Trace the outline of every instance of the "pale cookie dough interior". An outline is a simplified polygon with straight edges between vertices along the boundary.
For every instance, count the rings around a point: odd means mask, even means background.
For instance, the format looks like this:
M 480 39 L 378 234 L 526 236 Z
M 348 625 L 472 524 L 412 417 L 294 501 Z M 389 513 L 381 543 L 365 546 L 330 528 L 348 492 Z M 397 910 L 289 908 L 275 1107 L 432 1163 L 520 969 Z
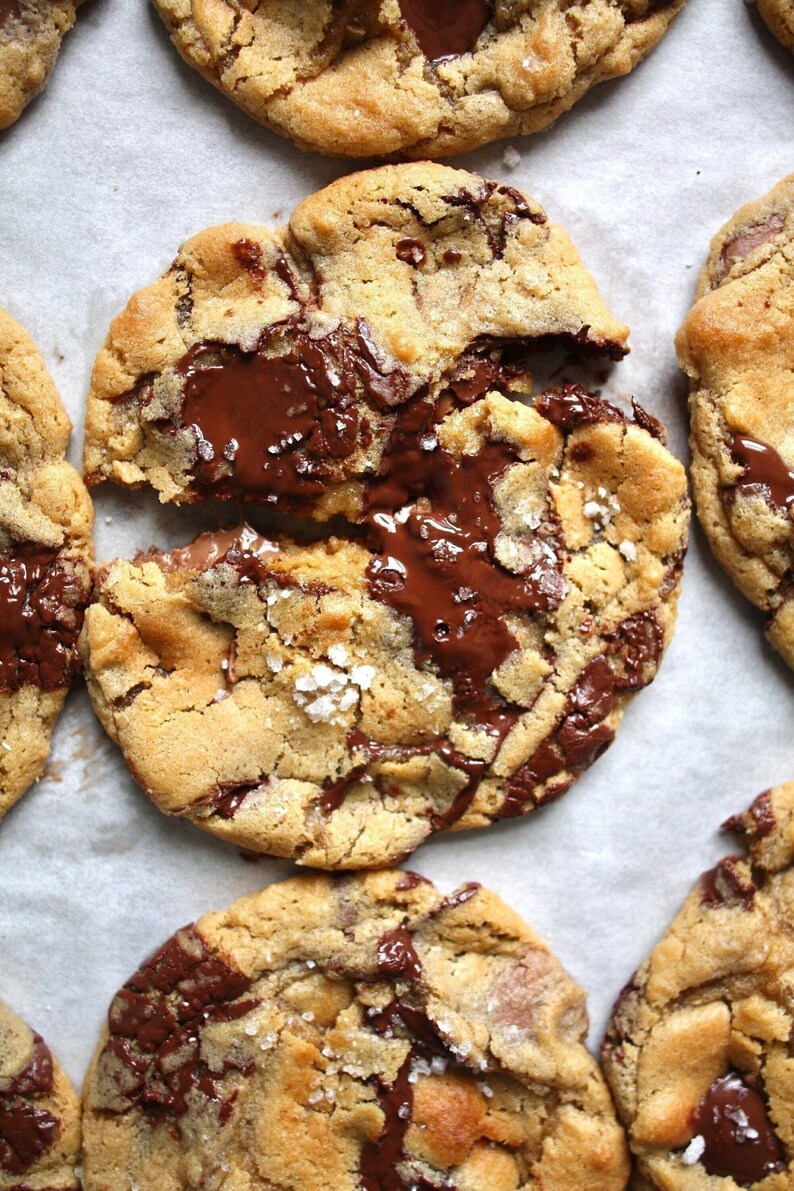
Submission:
M 398 871 L 339 879 L 303 876 L 267 889 L 178 932 L 117 994 L 85 1088 L 84 1191 L 109 1191 L 128 1178 L 141 1191 L 299 1188 L 303 1191 L 455 1188 L 459 1191 L 622 1191 L 628 1174 L 625 1143 L 599 1070 L 583 1044 L 587 1024 L 584 997 L 540 939 L 494 896 L 471 884 L 445 899 L 422 877 Z
M 247 7 L 230 0 L 156 0 L 156 5 L 182 57 L 251 116 L 305 148 L 352 157 L 398 155 L 417 159 L 463 152 L 497 139 L 544 128 L 599 81 L 625 75 L 653 48 L 683 6 L 684 0 L 450 0 L 258 0 Z
M 629 696 L 652 680 L 673 626 L 688 513 L 684 471 L 650 432 L 626 421 L 615 408 L 588 397 L 591 420 L 563 431 L 549 418 L 584 398 L 571 393 L 549 397 L 549 417 L 495 394 L 446 417 L 437 433 L 440 449 L 447 450 L 466 486 L 477 488 L 477 462 L 498 444 L 502 468 L 492 490 L 482 486 L 482 501 L 492 501 L 497 532 L 485 562 L 445 561 L 445 552 L 458 549 L 445 504 L 416 504 L 398 533 L 384 535 L 383 554 L 373 554 L 366 541 L 334 539 L 307 547 L 230 534 L 206 556 L 212 542 L 162 557 L 113 563 L 101 574 L 82 638 L 90 694 L 104 726 L 119 743 L 134 775 L 160 807 L 245 846 L 322 867 L 363 867 L 392 861 L 411 851 L 434 830 L 485 826 L 496 818 L 519 816 L 557 797 L 609 745 Z M 393 599 L 380 569 L 393 576 L 391 551 L 406 560 L 409 581 Z M 429 541 L 436 566 L 412 552 L 416 540 Z M 468 525 L 458 504 L 457 524 Z
M 698 289 L 697 299 L 677 337 L 680 362 L 689 376 L 693 458 L 692 475 L 698 513 L 714 554 L 742 592 L 768 615 L 767 636 L 790 665 L 794 664 L 794 370 L 794 176 L 785 179 L 768 195 L 742 208 L 715 237 Z
M 77 1096 L 43 1040 L 0 1002 L 0 1191 L 79 1191 L 80 1185 L 77 1169 L 80 1158 L 80 1104 Z
M 92 517 L 91 501 L 77 473 L 63 458 L 70 432 L 68 419 L 41 357 L 26 332 L 7 314 L 0 310 L 0 819 L 40 774 L 49 752 L 51 732 L 68 690 L 77 657 L 76 644 L 88 591 Z
M 794 1062 L 791 1055 L 791 984 L 794 979 L 794 782 L 763 793 L 747 812 L 726 824 L 748 837 L 750 857 L 730 856 L 702 877 L 666 934 L 625 989 L 615 1009 L 604 1046 L 604 1065 L 639 1168 L 637 1187 L 659 1188 L 665 1191 L 788 1191 L 794 1179 Z

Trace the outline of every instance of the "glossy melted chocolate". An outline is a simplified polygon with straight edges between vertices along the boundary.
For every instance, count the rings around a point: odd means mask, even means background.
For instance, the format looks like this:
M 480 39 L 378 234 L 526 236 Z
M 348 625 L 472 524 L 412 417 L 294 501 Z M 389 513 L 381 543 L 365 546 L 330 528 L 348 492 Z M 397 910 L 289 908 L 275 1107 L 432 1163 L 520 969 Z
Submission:
M 26 685 L 35 685 L 46 692 L 69 685 L 77 659 L 77 641 L 83 620 L 85 593 L 79 581 L 65 571 L 58 559 L 58 551 L 32 545 L 25 545 L 18 548 L 13 556 L 0 558 L 0 690 L 15 691 Z
M 745 435 L 736 435 L 732 439 L 730 446 L 731 455 L 744 469 L 743 474 L 734 486 L 733 491 L 749 497 L 762 493 L 774 506 L 784 510 L 794 509 L 794 474 L 774 448 L 767 444 Z
M 384 1116 L 384 1122 L 378 1139 L 362 1147 L 359 1172 L 360 1186 L 366 1191 L 431 1191 L 436 1185 L 413 1173 L 404 1178 L 399 1168 L 406 1161 L 405 1138 L 411 1123 L 413 1104 L 413 1084 L 410 1076 L 414 1058 L 427 1055 L 441 1055 L 451 1062 L 455 1060 L 433 1023 L 422 1010 L 395 1000 L 378 1011 L 369 1013 L 366 1020 L 371 1028 L 388 1037 L 407 1035 L 411 1043 L 410 1049 L 392 1085 L 376 1078 L 378 1102 Z M 411 933 L 406 927 L 399 927 L 383 935 L 378 943 L 377 962 L 379 974 L 412 982 L 421 979 L 422 968 L 413 946 Z M 445 1181 L 444 1186 L 454 1191 L 452 1184 Z
M 736 1072 L 732 1072 L 714 1081 L 694 1114 L 693 1127 L 705 1142 L 705 1150 L 700 1161 L 710 1175 L 733 1178 L 739 1185 L 749 1186 L 785 1165 L 785 1152 L 773 1129 L 763 1097 Z
M 39 1035 L 35 1033 L 32 1054 L 24 1068 L 12 1079 L 0 1081 L 0 1171 L 14 1175 L 24 1174 L 50 1147 L 60 1132 L 60 1120 L 48 1111 L 25 1102 L 19 1103 L 19 1097 L 34 1098 L 51 1093 L 53 1086 L 53 1066 L 51 1053 Z
M 189 1094 L 196 1090 L 217 1108 L 220 1125 L 227 1121 L 234 1098 L 223 1099 L 218 1083 L 231 1070 L 249 1074 L 251 1065 L 229 1058 L 221 1071 L 211 1070 L 201 1055 L 201 1031 L 207 1023 L 237 1020 L 257 1006 L 256 1000 L 238 1000 L 250 987 L 249 978 L 209 951 L 194 927 L 187 927 L 174 936 L 132 977 L 114 999 L 109 1012 L 109 1036 L 101 1056 L 110 1071 L 118 1070 L 118 1102 L 104 1106 L 107 1111 L 125 1112 L 136 1106 L 151 1114 L 177 1116 L 187 1111 Z
M 473 48 L 491 17 L 491 4 L 486 0 L 399 0 L 402 15 L 414 33 L 422 53 L 430 62 L 438 62 L 470 52 Z

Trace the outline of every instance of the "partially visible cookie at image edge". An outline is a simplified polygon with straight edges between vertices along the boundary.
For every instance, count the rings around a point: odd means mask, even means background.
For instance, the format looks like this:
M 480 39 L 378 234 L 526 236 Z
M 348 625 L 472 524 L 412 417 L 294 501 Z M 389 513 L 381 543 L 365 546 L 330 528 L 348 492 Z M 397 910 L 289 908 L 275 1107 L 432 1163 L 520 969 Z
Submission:
M 794 0 L 758 0 L 758 7 L 760 12 L 769 28 L 783 44 L 794 50 Z
M 63 37 L 74 24 L 77 8 L 81 0 L 0 0 L 0 129 L 6 128 L 16 120 L 30 101 L 42 90 L 54 66 Z
M 794 665 L 794 340 L 794 175 L 785 179 L 766 196 L 743 207 L 714 238 L 707 263 L 701 275 L 695 303 L 677 336 L 678 357 L 690 380 L 692 477 L 698 515 L 716 558 L 744 594 L 768 615 L 766 635 L 790 665 Z
M 79 1191 L 80 1185 L 77 1169 L 80 1158 L 80 1105 L 78 1097 L 44 1041 L 0 1002 L 0 1191 Z
M 180 931 L 146 962 L 116 995 L 86 1084 L 84 1106 L 84 1191 L 105 1191 L 127 1178 L 143 1191 L 201 1185 L 209 1191 L 228 1185 L 354 1191 L 448 1188 L 458 1191 L 622 1191 L 628 1174 L 625 1141 L 600 1072 L 583 1045 L 587 1023 L 584 996 L 539 938 L 495 896 L 470 883 L 445 898 L 424 878 L 403 871 L 344 878 L 301 877 L 274 885 Z
M 91 533 L 93 517 L 90 499 L 80 478 L 64 458 L 70 431 L 69 421 L 42 358 L 29 336 L 8 314 L 0 310 L 0 818 L 41 773 L 49 751 L 52 728 L 65 699 L 78 660 L 77 641 L 89 592 L 89 566 L 92 555 Z
M 207 5 L 195 0 L 156 0 L 156 5 L 182 57 L 251 116 L 305 148 L 351 157 L 399 155 L 415 158 L 436 157 L 467 151 L 501 138 L 543 129 L 600 81 L 627 74 L 655 45 L 683 6 L 684 0 L 409 0 L 271 0 L 240 9 L 228 0 Z
M 300 205 L 286 234 L 228 224 L 193 237 L 165 277 L 133 298 L 97 359 L 88 410 L 86 456 L 89 478 L 153 484 L 164 499 L 245 498 L 320 522 L 340 512 L 351 525 L 314 547 L 247 537 L 110 564 L 101 571 L 82 640 L 91 700 L 136 778 L 160 807 L 245 846 L 325 867 L 373 867 L 404 857 L 435 830 L 481 826 L 525 813 L 561 794 L 611 741 L 627 699 L 651 681 L 672 632 L 689 515 L 684 471 L 660 441 L 661 426 L 637 407 L 636 418 L 574 386 L 542 395 L 530 409 L 513 395 L 531 389 L 527 356 L 550 341 L 593 354 L 622 355 L 626 329 L 613 321 L 569 242 L 527 197 L 457 170 L 428 165 L 389 167 L 343 180 Z
M 638 1164 L 636 1188 L 659 1188 L 668 1191 L 736 1191 L 788 1191 L 794 1179 L 794 1062 L 791 1057 L 791 986 L 794 975 L 794 781 L 760 794 L 747 813 L 733 818 L 725 826 L 746 836 L 750 856 L 730 855 L 702 877 L 671 926 L 623 992 L 613 1012 L 603 1050 L 604 1068 Z

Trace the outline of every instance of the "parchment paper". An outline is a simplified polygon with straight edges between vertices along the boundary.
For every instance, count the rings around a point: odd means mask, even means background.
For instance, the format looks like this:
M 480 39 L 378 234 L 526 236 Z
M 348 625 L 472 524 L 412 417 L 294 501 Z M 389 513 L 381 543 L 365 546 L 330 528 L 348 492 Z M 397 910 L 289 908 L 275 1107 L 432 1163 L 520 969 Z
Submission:
M 70 457 L 79 467 L 84 400 L 90 369 L 111 318 L 136 289 L 158 277 L 187 235 L 227 218 L 277 224 L 302 197 L 356 166 L 301 152 L 257 126 L 179 60 L 154 10 L 138 0 L 92 0 L 82 8 L 46 91 L 0 140 L 0 300 L 28 329 L 44 354 L 75 425 Z M 630 706 L 613 748 L 557 804 L 520 822 L 435 840 L 420 849 L 410 864 L 447 890 L 474 879 L 498 892 L 540 932 L 589 994 L 592 1045 L 597 1048 L 613 998 L 669 922 L 700 872 L 737 846 L 718 826 L 767 786 L 794 777 L 794 677 L 762 639 L 762 619 L 724 579 L 695 528 L 685 570 L 678 631 L 656 681 Z M 615 314 L 632 326 L 632 356 L 614 369 L 603 392 L 614 400 L 635 396 L 668 425 L 672 449 L 686 456 L 685 383 L 674 362 L 673 337 L 688 307 L 710 237 L 740 204 L 764 193 L 794 167 L 794 57 L 773 41 L 753 6 L 738 0 L 693 0 L 646 62 L 622 80 L 600 86 L 544 134 L 512 142 L 522 159 L 510 170 L 501 143 L 456 161 L 527 190 L 568 230 Z M 265 858 L 247 863 L 236 849 L 160 813 L 137 788 L 78 686 L 57 727 L 46 775 L 0 825 L 0 996 L 45 1036 L 75 1082 L 81 1082 L 111 996 L 146 956 L 178 927 L 294 871 L 290 864 Z M 159 509 L 152 494 L 95 491 L 97 557 L 131 556 L 141 546 L 187 542 L 212 511 Z

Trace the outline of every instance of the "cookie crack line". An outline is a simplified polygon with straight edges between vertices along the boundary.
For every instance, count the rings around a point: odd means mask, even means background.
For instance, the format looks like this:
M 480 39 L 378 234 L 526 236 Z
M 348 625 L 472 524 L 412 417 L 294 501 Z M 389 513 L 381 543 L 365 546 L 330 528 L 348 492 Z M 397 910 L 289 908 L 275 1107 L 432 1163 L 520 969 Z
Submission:
M 561 1172 L 595 1191 L 619 1191 L 628 1177 L 625 1147 L 596 1064 L 582 1045 L 587 1026 L 582 995 L 542 942 L 493 896 L 472 885 L 444 898 L 419 876 L 390 871 L 336 881 L 305 877 L 282 883 L 181 930 L 140 967 L 114 998 L 85 1090 L 84 1173 L 86 1191 L 111 1181 L 117 1162 L 109 1137 L 122 1141 L 125 1174 L 145 1191 L 190 1152 L 208 1179 L 215 1170 L 270 1185 L 305 1186 L 307 1153 L 322 1152 L 325 1186 L 400 1191 L 419 1186 L 561 1186 Z M 299 1130 L 300 1146 L 283 1134 L 287 1118 Z M 565 1146 L 566 1126 L 574 1124 L 575 1149 Z M 161 1152 L 164 1160 L 151 1167 L 152 1155 Z
M 192 546 L 112 564 L 101 576 L 82 642 L 92 700 L 150 796 L 163 807 L 241 844 L 323 866 L 374 866 L 409 854 L 429 834 L 518 816 L 559 796 L 610 744 L 629 696 L 651 682 L 672 629 L 688 511 L 684 471 L 664 448 L 661 425 L 635 404 L 634 417 L 574 384 L 547 391 L 524 403 L 533 386 L 527 357 L 551 344 L 567 344 L 575 355 L 621 358 L 628 332 L 611 317 L 564 234 L 519 190 L 430 164 L 385 168 L 342 180 L 300 206 L 283 233 L 231 223 L 191 239 L 164 277 L 130 301 L 96 362 L 87 415 L 86 470 L 92 480 L 155 485 L 164 500 L 233 499 L 336 529 L 322 541 L 268 540 L 245 524 L 199 538 Z M 151 681 L 150 657 L 161 659 L 152 689 L 109 720 L 107 697 Z M 175 780 L 173 754 L 203 758 Z M 132 615 L 132 631 L 114 615 L 114 606 Z M 200 740 L 187 741 L 201 706 Z

